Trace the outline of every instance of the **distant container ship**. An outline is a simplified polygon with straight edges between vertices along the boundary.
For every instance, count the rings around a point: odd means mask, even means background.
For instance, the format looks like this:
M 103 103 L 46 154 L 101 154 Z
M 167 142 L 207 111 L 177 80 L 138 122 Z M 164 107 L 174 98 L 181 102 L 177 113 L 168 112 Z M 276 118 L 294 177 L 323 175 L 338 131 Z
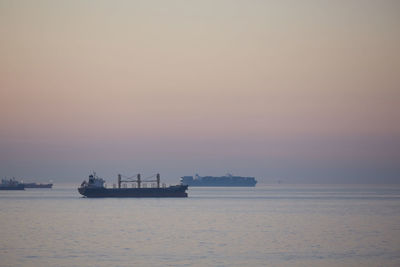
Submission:
M 38 183 L 24 183 L 22 184 L 26 187 L 24 188 L 52 188 L 53 184 L 51 183 L 46 184 Z
M 257 182 L 254 177 L 247 177 L 235 176 L 228 174 L 224 176 L 218 177 L 210 176 L 206 176 L 202 177 L 197 174 L 194 176 L 185 176 L 181 177 L 181 184 L 183 185 L 203 187 L 254 187 Z
M 186 191 L 188 187 L 187 185 L 181 185 L 167 186 L 163 183 L 160 187 L 160 176 L 158 173 L 155 180 L 142 180 L 139 173 L 136 180 L 132 180 L 132 178 L 127 178 L 123 181 L 121 175 L 118 175 L 118 188 L 114 184 L 113 188 L 106 188 L 104 179 L 97 177 L 95 173 L 89 176 L 88 181 L 84 181 L 78 189 L 79 193 L 84 196 L 90 198 L 113 197 L 130 197 L 136 198 L 153 197 L 158 198 L 163 197 L 188 197 Z M 127 183 L 132 183 L 132 187 L 128 189 Z M 147 187 L 147 182 L 150 182 L 151 187 Z
M 13 178 L 14 179 L 2 179 L 0 186 L 0 190 L 24 190 L 25 188 L 23 184 L 17 181 Z

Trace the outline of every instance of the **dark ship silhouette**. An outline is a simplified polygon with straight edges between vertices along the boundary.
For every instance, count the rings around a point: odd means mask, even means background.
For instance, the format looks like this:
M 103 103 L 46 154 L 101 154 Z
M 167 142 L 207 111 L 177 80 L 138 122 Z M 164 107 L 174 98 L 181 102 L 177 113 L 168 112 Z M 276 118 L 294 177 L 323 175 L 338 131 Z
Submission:
M 106 188 L 104 179 L 97 177 L 95 173 L 94 173 L 89 176 L 89 181 L 84 181 L 78 189 L 79 193 L 84 196 L 89 198 L 112 197 L 135 197 L 139 198 L 148 197 L 188 197 L 186 191 L 188 187 L 187 185 L 181 185 L 167 186 L 163 183 L 160 187 L 160 176 L 158 173 L 155 180 L 141 180 L 141 175 L 137 173 L 137 179 L 133 181 L 132 177 L 128 177 L 124 180 L 122 180 L 122 176 L 118 174 L 118 188 L 114 184 L 113 188 Z M 132 183 L 132 187 L 128 188 L 126 183 Z M 148 182 L 152 183 L 150 187 L 146 187 Z M 147 184 L 141 184 L 145 182 Z
M 24 185 L 13 178 L 14 179 L 2 179 L 0 186 L 0 190 L 23 190 L 25 189 Z

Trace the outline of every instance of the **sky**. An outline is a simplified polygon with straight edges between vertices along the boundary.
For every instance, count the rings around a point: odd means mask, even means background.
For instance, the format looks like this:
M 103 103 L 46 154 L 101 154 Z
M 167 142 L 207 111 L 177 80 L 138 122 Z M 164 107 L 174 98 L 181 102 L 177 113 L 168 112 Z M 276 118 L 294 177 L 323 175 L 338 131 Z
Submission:
M 30 180 L 74 183 L 83 180 L 92 170 L 111 181 L 120 173 L 129 176 L 140 172 L 144 178 L 158 172 L 169 182 L 177 182 L 182 175 L 223 175 L 229 173 L 245 176 L 255 176 L 260 183 L 274 183 L 279 180 L 286 183 L 400 183 L 400 1 L 255 1 L 182 1 L 108 1 L 104 0 L 38 1 L 0 0 L 0 177 L 15 177 Z

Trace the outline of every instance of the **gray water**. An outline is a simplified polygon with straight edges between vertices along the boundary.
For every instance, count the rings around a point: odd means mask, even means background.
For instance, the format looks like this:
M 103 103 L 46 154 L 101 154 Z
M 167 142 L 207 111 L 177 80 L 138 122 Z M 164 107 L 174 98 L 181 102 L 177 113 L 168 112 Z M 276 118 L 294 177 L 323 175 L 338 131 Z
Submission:
M 400 188 L 385 186 L 258 186 L 254 188 L 190 188 L 188 199 L 91 199 L 81 198 L 76 189 L 71 187 L 56 187 L 52 189 L 27 189 L 23 191 L 0 191 L 0 266 L 400 266 Z

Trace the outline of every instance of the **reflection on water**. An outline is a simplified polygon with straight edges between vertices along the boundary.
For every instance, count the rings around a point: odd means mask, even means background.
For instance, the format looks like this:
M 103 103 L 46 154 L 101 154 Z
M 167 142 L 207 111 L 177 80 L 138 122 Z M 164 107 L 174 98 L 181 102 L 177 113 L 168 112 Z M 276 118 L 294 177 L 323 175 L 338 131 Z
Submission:
M 344 266 L 400 266 L 400 188 L 379 186 L 283 186 L 262 186 L 254 188 L 190 188 L 188 199 L 82 199 L 75 188 L 34 189 L 18 192 L 0 191 L 0 266 L 214 266 Z

